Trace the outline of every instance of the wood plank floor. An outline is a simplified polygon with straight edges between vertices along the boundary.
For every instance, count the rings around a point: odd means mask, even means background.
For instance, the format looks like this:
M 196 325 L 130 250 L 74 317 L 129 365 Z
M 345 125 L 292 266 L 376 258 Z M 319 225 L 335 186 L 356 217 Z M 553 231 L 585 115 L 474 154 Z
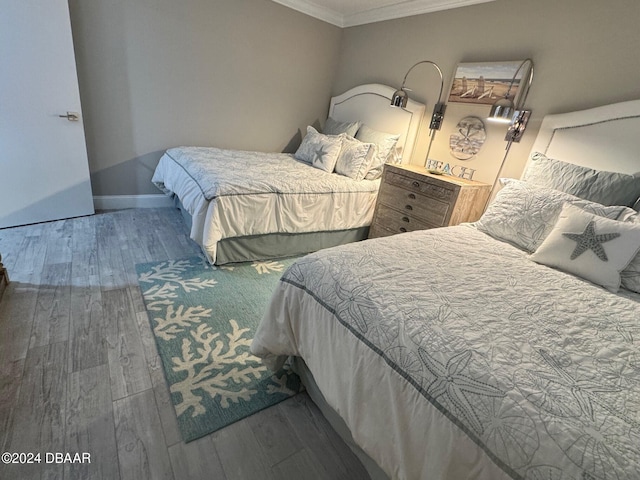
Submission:
M 96 214 L 92 216 L 0 230 L 0 251 L 11 280 L 0 303 L 0 452 L 41 452 L 42 464 L 0 466 L 0 479 L 260 479 L 368 479 L 365 469 L 329 425 L 306 394 L 301 394 L 187 445 L 181 439 L 135 273 L 136 263 L 182 258 L 199 253 L 199 249 L 191 240 L 177 209 L 134 209 Z M 90 453 L 91 464 L 67 464 L 45 463 L 45 452 Z

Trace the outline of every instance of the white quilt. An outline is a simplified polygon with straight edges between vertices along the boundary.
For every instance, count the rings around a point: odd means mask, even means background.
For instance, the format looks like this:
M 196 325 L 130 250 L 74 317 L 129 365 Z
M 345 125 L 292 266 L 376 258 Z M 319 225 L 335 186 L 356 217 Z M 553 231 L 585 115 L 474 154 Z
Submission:
M 251 152 L 200 147 L 181 147 L 168 150 L 161 158 L 152 180 L 164 193 L 177 195 L 184 207 L 193 219 L 191 238 L 201 245 L 210 262 L 215 262 L 217 243 L 220 239 L 274 233 L 302 233 L 352 229 L 370 225 L 380 181 L 355 181 L 342 175 L 324 172 L 296 159 L 289 154 Z
M 251 350 L 273 369 L 288 355 L 303 357 L 327 401 L 347 423 L 357 444 L 393 479 L 465 480 L 536 479 L 565 480 L 596 479 L 632 480 L 640 478 L 640 295 L 622 290 L 617 296 L 588 282 L 530 261 L 525 253 L 466 225 L 415 232 L 328 249 L 302 258 L 286 272 L 257 331 Z

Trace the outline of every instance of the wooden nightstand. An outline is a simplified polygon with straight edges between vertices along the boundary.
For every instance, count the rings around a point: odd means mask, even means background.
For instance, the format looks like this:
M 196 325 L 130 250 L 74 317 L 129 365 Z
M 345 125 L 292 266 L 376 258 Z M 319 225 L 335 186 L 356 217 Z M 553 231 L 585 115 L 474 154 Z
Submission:
M 480 217 L 489 195 L 491 186 L 483 183 L 446 175 L 436 175 L 428 173 L 424 167 L 412 165 L 396 165 L 386 164 L 384 169 L 372 223 L 369 234 L 369 238 L 381 237 L 409 231 L 454 225 L 464 222 L 472 222 Z

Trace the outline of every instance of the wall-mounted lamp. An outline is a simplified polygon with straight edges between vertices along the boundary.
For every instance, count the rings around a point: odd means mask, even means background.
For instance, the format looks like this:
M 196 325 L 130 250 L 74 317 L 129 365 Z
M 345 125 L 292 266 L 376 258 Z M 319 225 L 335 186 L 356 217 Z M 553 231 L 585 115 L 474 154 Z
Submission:
M 534 68 L 533 62 L 530 58 L 526 58 L 518 67 L 510 83 L 509 87 L 505 96 L 495 102 L 491 108 L 488 120 L 501 123 L 508 123 L 509 127 L 505 136 L 505 141 L 507 142 L 506 151 L 504 155 L 487 201 L 486 208 L 492 197 L 502 173 L 510 148 L 513 142 L 519 142 L 523 135 L 532 111 L 523 108 L 533 80 Z M 519 96 L 517 105 L 514 104 L 511 98 L 511 90 L 518 74 L 527 63 L 529 66 L 528 73 L 526 77 L 526 82 L 520 82 L 520 87 L 523 93 Z
M 523 108 L 533 80 L 534 68 L 533 62 L 530 58 L 526 58 L 518 67 L 509 85 L 509 87 L 504 97 L 496 101 L 492 106 L 489 115 L 488 120 L 496 122 L 508 123 L 510 124 L 504 140 L 508 142 L 507 148 L 508 150 L 512 142 L 519 142 L 523 135 L 532 111 Z M 520 84 L 523 93 L 519 96 L 517 105 L 514 104 L 511 96 L 511 92 L 517 76 L 522 69 L 527 63 L 529 67 L 526 78 Z
M 413 68 L 420 64 L 426 63 L 432 65 L 439 73 L 441 85 L 437 103 L 435 104 L 429 127 L 430 131 L 430 139 L 425 161 L 425 165 L 429 158 L 429 155 L 436 131 L 441 129 L 446 107 L 442 100 L 442 98 L 444 83 L 442 71 L 436 63 L 428 60 L 424 60 L 416 63 L 408 70 L 404 77 L 401 88 L 394 93 L 391 100 L 391 106 L 405 108 L 409 97 L 407 92 L 412 90 L 405 87 L 406 79 Z

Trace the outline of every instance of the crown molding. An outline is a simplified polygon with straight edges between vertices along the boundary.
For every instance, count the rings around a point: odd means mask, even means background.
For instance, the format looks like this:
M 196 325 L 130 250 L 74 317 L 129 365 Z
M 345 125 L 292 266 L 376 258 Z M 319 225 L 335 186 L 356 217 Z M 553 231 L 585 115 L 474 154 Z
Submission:
M 361 25 L 416 15 L 489 2 L 495 0 L 409 0 L 393 5 L 366 10 L 349 15 L 345 15 L 333 10 L 316 4 L 309 0 L 272 0 L 278 3 L 318 19 L 342 28 Z
M 344 16 L 336 11 L 318 5 L 308 0 L 272 0 L 275 2 L 300 12 L 339 27 L 344 27 Z
M 417 15 L 467 6 L 476 4 L 489 2 L 494 0 L 411 0 L 396 4 L 364 11 L 343 17 L 343 27 L 349 27 Z

